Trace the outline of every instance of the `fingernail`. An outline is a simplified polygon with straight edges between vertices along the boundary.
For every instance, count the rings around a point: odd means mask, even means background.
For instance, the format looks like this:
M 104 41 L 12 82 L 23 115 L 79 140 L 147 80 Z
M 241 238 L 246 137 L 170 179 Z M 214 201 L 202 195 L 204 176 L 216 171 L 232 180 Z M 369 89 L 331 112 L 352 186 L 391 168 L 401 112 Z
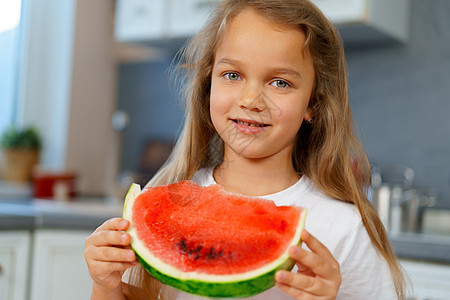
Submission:
M 127 259 L 129 260 L 133 259 L 133 252 L 128 252 L 126 255 Z
M 120 225 L 122 226 L 120 227 L 125 227 L 127 225 L 127 221 L 126 220 L 122 220 L 124 221 L 121 221 Z
M 294 255 L 296 255 L 300 254 L 300 248 L 297 246 L 295 246 L 293 252 Z
M 125 235 L 124 233 L 121 237 L 122 242 L 126 242 L 125 241 L 127 237 L 126 233 Z

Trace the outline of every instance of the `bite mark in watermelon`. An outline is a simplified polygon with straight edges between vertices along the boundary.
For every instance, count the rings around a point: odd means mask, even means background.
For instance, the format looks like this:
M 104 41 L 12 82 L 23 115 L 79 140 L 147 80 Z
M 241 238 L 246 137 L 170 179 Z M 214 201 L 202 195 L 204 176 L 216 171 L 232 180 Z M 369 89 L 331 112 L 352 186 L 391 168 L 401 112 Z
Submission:
M 128 231 L 132 238 L 131 245 L 143 267 L 155 278 L 163 283 L 189 293 L 216 298 L 248 297 L 262 292 L 274 286 L 274 273 L 280 269 L 291 269 L 295 263 L 289 258 L 288 251 L 290 247 L 301 243 L 300 235 L 304 227 L 306 209 L 293 206 L 277 206 L 269 200 L 228 193 L 217 184 L 202 188 L 190 179 L 178 183 L 142 190 L 138 184 L 132 184 L 125 201 L 123 217 L 131 222 Z

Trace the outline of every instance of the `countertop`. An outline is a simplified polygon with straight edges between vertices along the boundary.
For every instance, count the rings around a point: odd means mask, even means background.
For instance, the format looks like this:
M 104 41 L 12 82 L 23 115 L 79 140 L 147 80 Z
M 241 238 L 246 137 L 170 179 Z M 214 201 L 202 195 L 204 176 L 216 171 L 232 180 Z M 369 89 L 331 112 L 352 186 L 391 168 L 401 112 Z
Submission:
M 113 217 L 120 217 L 122 214 L 122 203 L 102 198 L 79 198 L 74 201 L 64 202 L 59 202 L 51 200 L 38 199 L 28 200 L 4 200 L 0 201 L 0 230 L 27 229 L 56 228 L 63 229 L 78 229 L 93 230 L 107 220 Z
M 450 264 L 450 236 L 440 235 L 435 235 L 415 233 L 401 233 L 394 236 L 390 236 L 391 243 L 398 257 L 418 260 L 422 260 L 440 263 L 445 263 Z
M 66 202 L 59 202 L 51 200 L 41 200 L 37 199 L 31 200 L 0 200 L 0 230 L 4 230 L 29 229 L 29 230 L 53 228 L 64 229 L 93 230 L 103 223 L 104 221 L 113 217 L 118 217 L 122 215 L 122 205 L 121 201 L 111 199 L 99 198 L 79 198 L 74 201 Z M 389 236 L 391 241 L 397 255 L 401 258 L 421 260 L 450 264 L 450 236 L 413 233 L 401 233 L 394 236 Z

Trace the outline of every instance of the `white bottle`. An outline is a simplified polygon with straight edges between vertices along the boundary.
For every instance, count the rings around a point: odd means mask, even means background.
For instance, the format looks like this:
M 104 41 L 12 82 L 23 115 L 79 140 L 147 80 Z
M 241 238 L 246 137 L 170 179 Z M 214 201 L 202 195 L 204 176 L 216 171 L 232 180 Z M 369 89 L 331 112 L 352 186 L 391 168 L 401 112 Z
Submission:
M 401 230 L 402 218 L 402 207 L 403 191 L 402 187 L 398 186 L 394 186 L 392 190 L 391 199 L 391 206 L 390 227 L 390 231 L 391 235 L 396 235 L 400 234 Z
M 379 189 L 378 193 L 377 202 L 377 208 L 379 216 L 386 229 L 389 230 L 390 226 L 389 222 L 390 214 L 390 204 L 391 194 L 389 186 L 385 185 L 382 185 Z

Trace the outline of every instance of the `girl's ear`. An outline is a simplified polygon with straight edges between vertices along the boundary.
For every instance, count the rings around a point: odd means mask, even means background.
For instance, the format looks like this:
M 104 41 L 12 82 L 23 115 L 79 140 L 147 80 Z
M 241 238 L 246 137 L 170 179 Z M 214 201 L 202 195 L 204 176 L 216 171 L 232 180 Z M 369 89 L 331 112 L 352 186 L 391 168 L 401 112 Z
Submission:
M 308 108 L 304 116 L 304 120 L 309 123 L 311 123 L 313 119 L 312 110 L 311 108 Z

